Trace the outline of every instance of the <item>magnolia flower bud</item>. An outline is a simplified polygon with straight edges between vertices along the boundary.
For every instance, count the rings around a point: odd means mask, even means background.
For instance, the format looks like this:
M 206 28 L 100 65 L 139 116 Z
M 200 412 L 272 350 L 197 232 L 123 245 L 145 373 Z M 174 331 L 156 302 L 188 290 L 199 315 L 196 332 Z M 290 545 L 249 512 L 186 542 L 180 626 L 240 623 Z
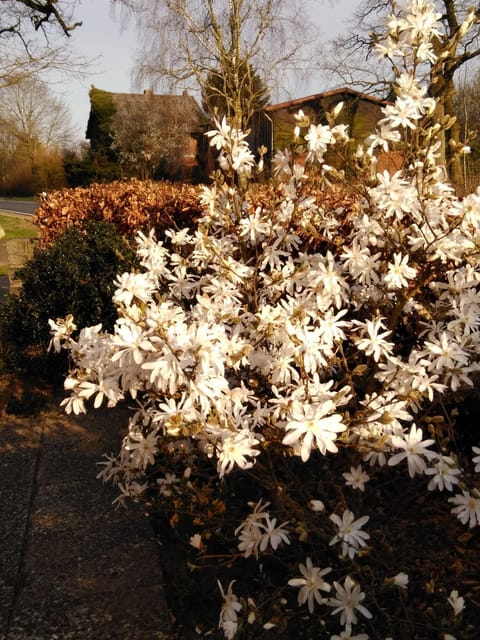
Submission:
M 334 118 L 338 117 L 338 116 L 342 110 L 345 102 L 341 101 L 335 107 L 332 112 L 332 114 Z

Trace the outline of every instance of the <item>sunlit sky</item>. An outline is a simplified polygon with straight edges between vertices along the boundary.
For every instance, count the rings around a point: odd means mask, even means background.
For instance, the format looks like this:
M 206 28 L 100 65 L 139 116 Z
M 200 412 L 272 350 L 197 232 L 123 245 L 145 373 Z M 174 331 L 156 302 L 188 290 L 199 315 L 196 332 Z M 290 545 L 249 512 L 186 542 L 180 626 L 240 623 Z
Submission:
M 132 71 L 137 45 L 137 35 L 134 28 L 123 25 L 118 11 L 113 11 L 109 0 L 82 0 L 75 14 L 75 18 L 83 22 L 82 26 L 74 31 L 69 42 L 76 52 L 88 59 L 97 59 L 84 79 L 64 81 L 52 87 L 62 98 L 70 108 L 73 123 L 79 140 L 84 139 L 89 111 L 89 100 L 88 93 L 92 84 L 101 89 L 114 92 L 132 92 Z M 305 19 L 312 21 L 318 26 L 319 41 L 327 41 L 345 28 L 354 7 L 358 4 L 358 0 L 313 0 L 310 4 L 311 9 Z M 315 79 L 294 98 L 324 90 L 326 86 L 314 86 Z

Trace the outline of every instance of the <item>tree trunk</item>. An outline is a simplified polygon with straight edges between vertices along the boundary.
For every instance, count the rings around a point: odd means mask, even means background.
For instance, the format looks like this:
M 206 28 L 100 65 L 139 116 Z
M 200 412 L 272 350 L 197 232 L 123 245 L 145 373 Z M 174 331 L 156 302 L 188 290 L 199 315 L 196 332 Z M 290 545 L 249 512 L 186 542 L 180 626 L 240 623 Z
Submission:
M 444 113 L 455 120 L 451 127 L 445 131 L 445 158 L 447 163 L 448 175 L 455 188 L 458 190 L 461 186 L 463 182 L 463 174 L 461 160 L 460 156 L 458 152 L 458 148 L 461 144 L 460 135 L 461 135 L 459 122 L 456 117 L 454 98 L 455 89 L 452 91 L 448 90 L 445 100 Z M 449 82 L 453 85 L 453 80 Z

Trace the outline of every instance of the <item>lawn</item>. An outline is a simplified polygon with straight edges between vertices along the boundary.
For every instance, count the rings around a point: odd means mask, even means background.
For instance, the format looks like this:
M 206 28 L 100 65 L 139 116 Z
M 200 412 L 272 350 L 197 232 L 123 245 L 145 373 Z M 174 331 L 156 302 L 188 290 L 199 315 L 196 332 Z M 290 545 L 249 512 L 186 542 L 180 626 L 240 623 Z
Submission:
M 32 223 L 30 218 L 25 216 L 9 214 L 0 212 L 0 226 L 5 232 L 5 236 L 2 241 L 8 240 L 12 238 L 32 238 L 38 235 L 38 227 Z
M 38 235 L 38 227 L 32 223 L 30 218 L 25 216 L 9 214 L 0 212 L 0 226 L 5 232 L 5 236 L 0 240 L 0 244 L 4 243 L 8 240 L 15 238 L 32 238 Z M 1 252 L 0 255 L 0 275 L 6 275 L 8 272 L 8 266 L 5 262 Z

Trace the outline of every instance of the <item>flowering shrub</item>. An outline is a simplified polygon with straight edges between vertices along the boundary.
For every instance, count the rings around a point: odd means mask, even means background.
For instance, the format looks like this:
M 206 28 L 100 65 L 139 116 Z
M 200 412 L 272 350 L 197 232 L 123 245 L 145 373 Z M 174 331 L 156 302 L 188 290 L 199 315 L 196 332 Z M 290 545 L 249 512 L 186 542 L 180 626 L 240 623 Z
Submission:
M 313 125 L 299 112 L 296 148 L 275 155 L 274 171 L 281 196 L 264 207 L 253 207 L 246 185 L 256 166 L 243 134 L 222 121 L 209 136 L 220 152 L 225 179 L 202 191 L 203 215 L 196 230 L 169 230 L 161 242 L 152 234 L 138 233 L 138 255 L 143 271 L 118 275 L 114 297 L 119 317 L 111 334 L 99 325 L 76 331 L 73 321 L 51 321 L 53 347 L 67 346 L 75 363 L 65 385 L 71 394 L 62 402 L 67 412 L 84 412 L 89 398 L 97 407 L 105 401 L 112 407 L 125 398 L 136 403 L 119 455 L 106 458 L 99 476 L 118 485 L 120 505 L 128 498 L 144 499 L 161 508 L 192 553 L 191 567 L 218 561 L 220 610 L 218 626 L 224 637 L 322 637 L 336 639 L 473 637 L 468 603 L 455 585 L 422 576 L 426 592 L 438 598 L 422 612 L 406 611 L 411 571 L 418 571 L 422 558 L 404 564 L 396 552 L 390 521 L 400 517 L 401 487 L 416 480 L 419 501 L 404 518 L 421 517 L 428 492 L 437 493 L 451 520 L 472 529 L 480 524 L 479 450 L 455 447 L 455 414 L 460 400 L 475 391 L 479 370 L 480 192 L 459 200 L 445 178 L 440 161 L 442 123 L 435 122 L 435 101 L 427 95 L 422 75 L 437 58 L 432 43 L 440 27 L 433 3 L 414 0 L 388 20 L 389 35 L 378 46 L 380 53 L 392 59 L 398 71 L 395 103 L 386 107 L 377 131 L 356 154 L 358 203 L 348 211 L 323 207 L 311 196 L 312 185 L 341 183 L 345 176 L 323 162 L 327 149 L 345 153 L 349 141 L 347 128 L 333 124 Z M 402 172 L 376 174 L 376 151 L 402 151 L 406 162 Z M 305 152 L 313 173 L 295 159 Z M 467 33 L 475 18 L 471 11 L 461 32 Z M 401 528 L 400 535 L 415 537 L 415 530 Z M 226 564 L 233 578 L 224 578 Z

